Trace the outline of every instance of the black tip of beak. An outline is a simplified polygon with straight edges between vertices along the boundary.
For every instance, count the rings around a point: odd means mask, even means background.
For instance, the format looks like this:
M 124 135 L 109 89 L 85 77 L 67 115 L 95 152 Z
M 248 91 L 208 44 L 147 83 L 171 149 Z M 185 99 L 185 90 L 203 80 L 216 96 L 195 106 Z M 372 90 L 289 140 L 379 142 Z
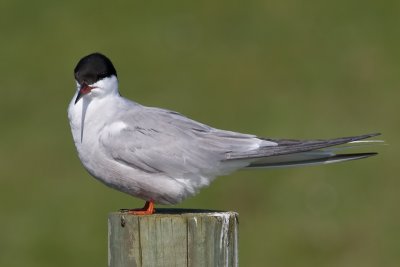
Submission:
M 81 91 L 79 91 L 74 103 L 75 104 L 80 100 L 83 95 L 82 95 Z
M 92 88 L 89 86 L 84 82 L 80 85 L 80 88 L 74 103 L 75 105 L 82 97 L 82 96 L 88 93 L 89 93 Z

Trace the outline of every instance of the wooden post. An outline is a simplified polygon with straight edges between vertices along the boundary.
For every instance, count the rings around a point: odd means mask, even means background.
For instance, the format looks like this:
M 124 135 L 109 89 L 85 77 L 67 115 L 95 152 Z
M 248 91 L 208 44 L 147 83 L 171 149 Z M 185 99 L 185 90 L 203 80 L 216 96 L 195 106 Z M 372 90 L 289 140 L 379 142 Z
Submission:
M 123 211 L 111 213 L 108 219 L 108 267 L 120 267 L 171 266 L 238 266 L 238 214 L 234 212 L 222 212 L 199 210 L 158 209 L 154 215 L 145 216 L 131 215 Z

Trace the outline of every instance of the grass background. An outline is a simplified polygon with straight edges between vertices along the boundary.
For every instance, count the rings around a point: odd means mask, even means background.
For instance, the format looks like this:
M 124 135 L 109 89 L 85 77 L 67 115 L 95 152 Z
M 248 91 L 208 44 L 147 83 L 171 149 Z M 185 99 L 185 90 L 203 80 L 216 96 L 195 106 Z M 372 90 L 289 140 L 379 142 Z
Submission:
M 0 266 L 103 266 L 107 264 L 107 214 L 120 208 L 142 206 L 142 201 L 107 188 L 90 177 L 81 166 L 73 145 L 65 109 L 76 90 L 72 71 L 80 57 L 95 51 L 103 52 L 113 60 L 119 74 L 121 94 L 143 104 L 171 109 L 218 128 L 247 132 L 269 137 L 302 138 L 326 138 L 380 131 L 384 133 L 383 139 L 390 145 L 376 148 L 382 155 L 367 160 L 327 166 L 263 171 L 245 171 L 217 179 L 210 187 L 176 207 L 233 210 L 240 212 L 240 266 L 399 266 L 400 235 L 398 159 L 400 60 L 399 1 L 300 1 L 292 0 L 252 1 L 146 1 L 38 1 L 4 0 L 0 3 L 0 86 L 1 90 L 0 107 Z

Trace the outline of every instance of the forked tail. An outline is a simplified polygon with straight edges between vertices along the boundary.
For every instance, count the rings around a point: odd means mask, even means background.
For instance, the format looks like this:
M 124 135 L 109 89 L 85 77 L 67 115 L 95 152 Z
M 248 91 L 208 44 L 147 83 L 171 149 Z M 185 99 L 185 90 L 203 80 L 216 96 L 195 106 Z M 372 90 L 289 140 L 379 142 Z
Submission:
M 337 153 L 340 151 L 367 146 L 369 145 L 384 142 L 379 140 L 363 140 L 368 138 L 380 135 L 379 133 L 356 136 L 324 140 L 293 140 L 281 139 L 277 140 L 271 139 L 263 139 L 267 141 L 276 143 L 276 146 L 261 146 L 259 149 L 240 153 L 231 153 L 226 160 L 245 160 L 249 162 L 248 168 L 266 168 L 279 167 L 296 166 L 313 165 L 334 163 L 365 158 L 376 155 L 376 152 L 358 153 Z

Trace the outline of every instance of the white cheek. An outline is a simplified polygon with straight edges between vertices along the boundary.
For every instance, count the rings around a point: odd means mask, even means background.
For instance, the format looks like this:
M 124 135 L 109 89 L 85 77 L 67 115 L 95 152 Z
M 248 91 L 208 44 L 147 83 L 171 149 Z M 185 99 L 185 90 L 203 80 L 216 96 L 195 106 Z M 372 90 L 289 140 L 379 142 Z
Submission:
M 105 78 L 101 80 L 98 81 L 91 86 L 96 87 L 103 89 L 101 90 L 104 91 L 108 93 L 113 93 L 118 92 L 118 81 L 116 77 L 114 76 L 110 76 L 112 77 Z
M 98 97 L 103 96 L 106 92 L 106 90 L 102 87 L 96 86 L 92 86 L 94 87 L 90 92 L 88 95 L 92 98 L 94 97 Z
M 103 90 L 100 88 L 93 88 L 87 95 L 92 98 L 95 97 L 103 95 Z

